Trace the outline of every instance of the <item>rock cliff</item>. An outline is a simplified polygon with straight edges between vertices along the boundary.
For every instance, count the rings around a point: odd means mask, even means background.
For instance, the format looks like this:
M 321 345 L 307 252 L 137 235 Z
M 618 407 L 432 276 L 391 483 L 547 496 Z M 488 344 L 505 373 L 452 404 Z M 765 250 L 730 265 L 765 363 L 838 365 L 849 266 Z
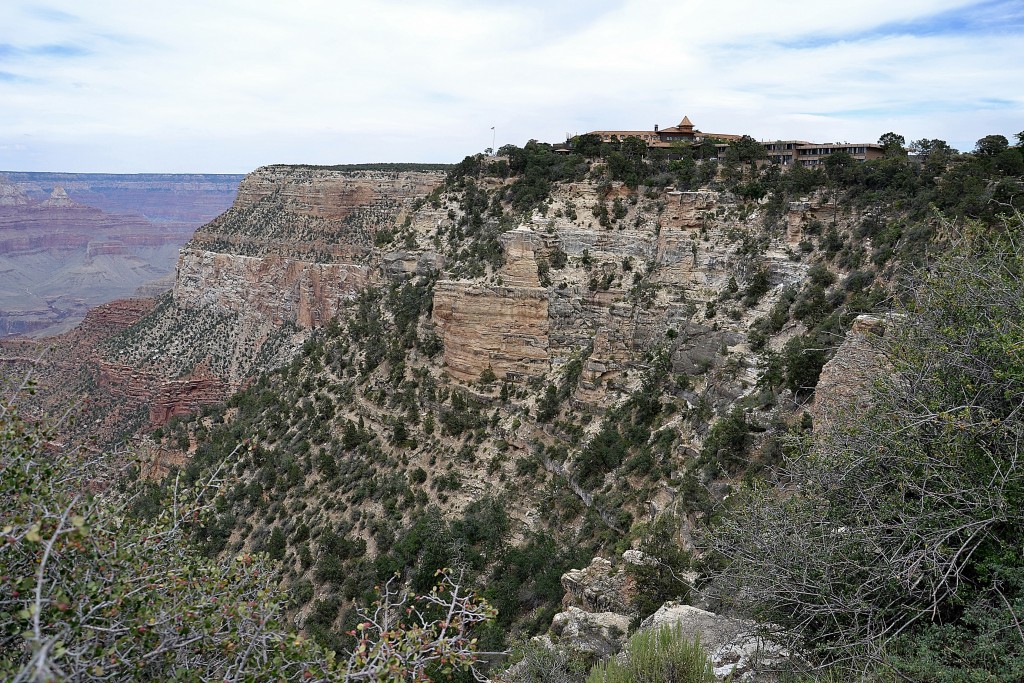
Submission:
M 498 377 L 540 377 L 582 352 L 587 355 L 575 397 L 580 405 L 596 410 L 606 403 L 608 389 L 630 385 L 629 374 L 645 367 L 645 356 L 657 347 L 668 350 L 673 373 L 698 376 L 722 365 L 734 353 L 732 378 L 713 387 L 723 401 L 731 401 L 757 380 L 756 360 L 745 345 L 750 322 L 769 309 L 785 286 L 801 282 L 808 266 L 793 260 L 789 234 L 810 218 L 802 214 L 790 220 L 791 229 L 777 235 L 761 235 L 756 226 L 758 215 L 737 215 L 735 201 L 716 192 L 662 192 L 630 205 L 616 228 L 607 229 L 579 216 L 578 208 L 606 202 L 593 183 L 569 183 L 554 188 L 549 216 L 535 214 L 530 222 L 502 235 L 505 263 L 490 279 L 466 281 L 441 280 L 435 289 L 434 320 L 444 341 L 444 359 L 449 372 L 462 381 L 474 380 L 490 367 Z M 768 280 L 768 291 L 752 308 L 722 298 L 732 284 L 748 283 L 759 271 Z M 556 270 L 551 267 L 553 254 L 563 254 L 568 262 Z M 544 270 L 546 285 L 541 284 L 537 266 Z
M 849 332 L 832 357 L 823 367 L 816 390 L 812 413 L 816 428 L 826 429 L 830 426 L 843 423 L 845 419 L 866 409 L 870 402 L 871 383 L 879 376 L 886 364 L 876 341 L 885 334 L 888 321 L 869 315 L 860 315 L 855 319 Z
M 374 242 L 377 231 L 391 231 L 444 177 L 437 173 L 346 172 L 289 167 L 264 167 L 243 181 L 233 207 L 204 227 L 181 249 L 172 291 L 135 324 L 112 332 L 96 342 L 91 358 L 97 385 L 105 392 L 146 408 L 149 424 L 162 424 L 171 418 L 222 400 L 258 373 L 288 361 L 314 329 L 332 320 L 360 289 L 387 276 Z
M 550 327 L 547 289 L 540 286 L 536 254 L 540 241 L 536 233 L 528 228 L 519 228 L 502 234 L 501 240 L 505 254 L 505 263 L 493 284 L 440 280 L 435 287 L 433 316 L 444 344 L 444 360 L 449 373 L 462 381 L 474 381 L 489 367 L 499 378 L 519 378 L 540 376 L 549 370 L 549 337 Z
M 210 310 L 278 325 L 287 322 L 304 329 L 320 327 L 336 315 L 344 302 L 376 276 L 378 264 L 371 259 L 376 233 L 393 229 L 444 177 L 437 173 L 394 173 L 367 171 L 336 171 L 277 166 L 261 168 L 244 179 L 233 207 L 196 233 L 180 253 L 174 290 L 175 303 L 185 308 Z

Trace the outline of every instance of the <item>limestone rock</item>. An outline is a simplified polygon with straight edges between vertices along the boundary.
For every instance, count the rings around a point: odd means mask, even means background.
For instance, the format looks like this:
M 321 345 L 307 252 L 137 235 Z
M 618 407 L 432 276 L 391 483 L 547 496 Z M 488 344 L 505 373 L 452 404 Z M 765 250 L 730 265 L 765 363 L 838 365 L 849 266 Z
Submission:
M 715 675 L 719 680 L 748 681 L 762 681 L 773 680 L 768 673 L 760 672 L 759 668 L 769 671 L 790 659 L 790 653 L 778 644 L 766 638 L 759 633 L 755 622 L 723 616 L 691 606 L 668 602 L 641 624 L 642 628 L 657 628 L 664 624 L 674 625 L 679 623 L 684 638 L 691 640 L 698 638 L 712 660 Z
M 613 612 L 624 615 L 632 615 L 634 611 L 631 606 L 634 593 L 632 582 L 623 568 L 615 570 L 611 562 L 605 558 L 595 557 L 587 568 L 567 571 L 561 578 L 561 583 L 566 592 L 563 604 L 567 606 L 577 606 L 590 612 Z
M 505 286 L 532 288 L 540 287 L 537 258 L 537 252 L 541 246 L 541 240 L 534 231 L 526 227 L 520 227 L 503 234 L 500 239 L 505 255 L 505 263 L 501 270 L 501 277 Z
M 886 364 L 877 347 L 877 339 L 885 334 L 886 321 L 871 315 L 859 315 L 855 320 L 848 334 L 831 359 L 823 366 L 815 392 L 814 406 L 811 412 L 816 427 L 824 427 L 831 422 L 841 422 L 847 416 L 862 412 L 870 405 L 870 385 Z
M 625 551 L 622 556 L 624 561 L 628 564 L 636 566 L 655 566 L 660 562 L 655 558 L 639 550 L 631 549 Z
M 443 255 L 433 252 L 427 252 L 420 254 L 404 251 L 399 251 L 382 255 L 382 269 L 386 275 L 392 278 L 399 278 L 416 275 L 425 275 L 443 270 L 445 261 Z
M 552 622 L 551 633 L 558 638 L 559 644 L 567 649 L 600 657 L 607 657 L 619 651 L 625 641 L 630 623 L 630 617 L 610 612 L 593 613 L 584 611 L 576 607 L 570 607 L 565 611 L 555 615 Z
M 370 281 L 370 269 L 365 266 L 347 263 L 319 263 L 273 256 L 255 257 L 213 252 L 186 247 L 181 250 L 178 265 L 178 276 L 173 289 L 175 302 L 185 307 L 210 310 L 225 314 L 241 314 L 276 323 L 289 322 L 301 328 L 319 328 L 337 314 L 343 304 Z

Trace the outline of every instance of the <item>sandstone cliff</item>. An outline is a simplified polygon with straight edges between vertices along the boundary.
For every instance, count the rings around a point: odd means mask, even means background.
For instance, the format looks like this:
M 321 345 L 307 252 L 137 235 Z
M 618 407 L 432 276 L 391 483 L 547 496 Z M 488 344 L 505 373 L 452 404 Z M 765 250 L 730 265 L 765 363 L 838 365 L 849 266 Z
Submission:
M 520 228 L 501 235 L 506 261 L 493 284 L 441 280 L 436 285 L 433 311 L 434 319 L 444 344 L 444 361 L 451 375 L 463 381 L 475 381 L 489 367 L 497 377 L 517 379 L 540 376 L 550 369 L 548 290 L 540 286 L 536 256 L 540 241 L 536 233 L 528 228 Z
M 125 395 L 148 406 L 149 421 L 155 425 L 223 399 L 261 371 L 286 363 L 314 330 L 334 318 L 359 290 L 383 277 L 373 242 L 378 231 L 391 231 L 444 177 L 437 173 L 346 172 L 289 167 L 265 167 L 245 177 L 233 207 L 198 231 L 180 251 L 172 293 L 138 324 L 102 340 L 98 369 L 99 386 L 113 395 Z
M 180 254 L 173 300 L 185 308 L 201 308 L 277 324 L 288 322 L 302 328 L 319 327 L 335 316 L 344 301 L 369 282 L 378 267 L 370 258 L 377 232 L 393 229 L 443 178 L 439 173 L 394 173 L 367 171 L 334 171 L 289 167 L 265 167 L 247 176 L 240 186 L 237 200 L 229 210 L 196 233 Z
M 801 282 L 807 266 L 792 259 L 790 244 L 806 216 L 791 217 L 788 231 L 768 236 L 760 235 L 756 215 L 737 215 L 734 200 L 714 192 L 666 192 L 633 203 L 615 229 L 606 229 L 580 217 L 576 209 L 605 201 L 592 183 L 571 183 L 554 188 L 549 217 L 535 214 L 529 223 L 502 235 L 506 263 L 485 281 L 440 280 L 435 291 L 434 318 L 444 342 L 444 358 L 448 371 L 462 381 L 472 381 L 489 367 L 500 377 L 540 377 L 583 352 L 586 358 L 576 400 L 595 410 L 607 403 L 608 389 L 630 386 L 629 374 L 645 367 L 645 355 L 660 347 L 668 351 L 674 373 L 698 377 L 730 361 L 732 376 L 710 387 L 728 403 L 754 383 L 758 373 L 756 356 L 745 345 L 749 324 L 773 305 L 784 287 Z M 732 282 L 746 283 L 758 269 L 765 271 L 770 291 L 751 308 L 719 300 Z M 553 252 L 565 254 L 568 263 L 556 271 L 550 267 Z M 548 286 L 540 286 L 538 263 L 544 268 Z

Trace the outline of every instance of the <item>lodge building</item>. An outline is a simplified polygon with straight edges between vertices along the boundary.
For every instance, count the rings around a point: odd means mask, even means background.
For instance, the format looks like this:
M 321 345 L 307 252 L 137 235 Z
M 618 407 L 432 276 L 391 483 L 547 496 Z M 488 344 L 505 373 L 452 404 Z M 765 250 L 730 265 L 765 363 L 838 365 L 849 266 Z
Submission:
M 800 140 L 761 141 L 768 153 L 768 161 L 785 167 L 798 164 L 808 167 L 814 167 L 824 162 L 825 158 L 832 153 L 844 152 L 861 161 L 884 157 L 884 146 L 874 143 L 817 143 Z M 696 128 L 687 115 L 676 126 L 660 129 L 657 124 L 652 131 L 624 130 L 596 130 L 589 133 L 599 136 L 603 142 L 619 141 L 627 137 L 636 137 L 644 141 L 649 149 L 669 149 L 679 144 L 698 144 L 706 140 L 714 140 L 720 153 L 727 148 L 729 142 L 740 139 L 742 135 L 717 133 L 705 133 Z

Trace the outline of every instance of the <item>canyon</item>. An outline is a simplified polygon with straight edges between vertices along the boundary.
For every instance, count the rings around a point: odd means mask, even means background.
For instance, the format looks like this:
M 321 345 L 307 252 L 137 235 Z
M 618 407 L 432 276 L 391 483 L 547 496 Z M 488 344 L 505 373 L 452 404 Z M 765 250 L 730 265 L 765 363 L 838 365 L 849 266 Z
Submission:
M 871 408 L 871 386 L 888 368 L 880 350 L 897 319 L 870 316 L 891 282 L 877 205 L 838 202 L 820 173 L 800 183 L 764 172 L 771 193 L 738 173 L 730 182 L 628 185 L 591 160 L 571 160 L 561 179 L 522 200 L 527 170 L 510 174 L 504 160 L 477 157 L 447 172 L 269 165 L 242 178 L 232 205 L 197 230 L 179 250 L 169 289 L 95 306 L 75 329 L 43 341 L 23 338 L 0 341 L 0 371 L 13 380 L 29 371 L 38 381 L 29 416 L 74 404 L 75 423 L 61 433 L 68 443 L 118 450 L 127 438 L 141 485 L 154 492 L 174 482 L 226 476 L 211 516 L 195 532 L 195 544 L 212 557 L 264 552 L 281 561 L 290 617 L 320 643 L 333 647 L 362 594 L 398 570 L 419 590 L 442 562 L 462 561 L 499 608 L 500 628 L 517 634 L 547 632 L 528 646 L 590 659 L 610 656 L 626 645 L 625 633 L 637 624 L 676 624 L 708 645 L 715 676 L 748 679 L 760 665 L 788 661 L 790 641 L 765 639 L 704 581 L 707 524 L 747 495 L 773 495 L 748 483 L 788 460 L 795 443 L 814 443 Z M 92 212 L 58 189 L 40 201 L 9 185 L 0 198 L 20 210 Z M 921 245 L 892 239 L 888 245 L 914 258 Z M 559 164 L 534 147 L 534 163 Z M 94 242 L 94 258 L 117 250 Z
M 47 336 L 72 328 L 93 306 L 135 294 L 151 296 L 171 288 L 178 251 L 196 228 L 228 208 L 242 176 L 192 175 L 125 175 L 0 172 L 0 336 L 16 334 Z

